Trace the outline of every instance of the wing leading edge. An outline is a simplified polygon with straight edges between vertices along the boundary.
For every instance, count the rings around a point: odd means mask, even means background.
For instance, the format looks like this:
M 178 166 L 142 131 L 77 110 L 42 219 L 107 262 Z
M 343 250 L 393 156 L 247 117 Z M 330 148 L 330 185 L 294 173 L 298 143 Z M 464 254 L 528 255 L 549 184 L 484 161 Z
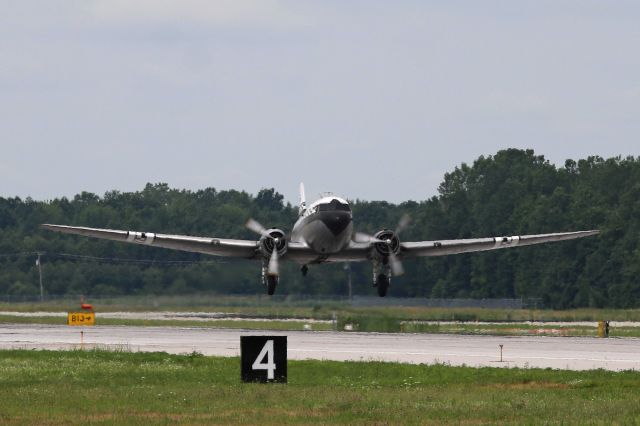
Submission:
M 258 243 L 254 240 L 247 240 L 225 239 L 176 235 L 160 234 L 144 232 L 103 229 L 47 224 L 42 224 L 41 228 L 57 232 L 137 244 L 213 255 L 251 259 L 257 256 Z
M 570 240 L 599 234 L 599 230 L 570 232 L 517 236 L 449 240 L 430 241 L 410 242 L 403 242 L 401 245 L 401 256 L 405 258 L 413 257 L 441 256 L 446 255 L 499 249 L 532 245 L 550 242 Z

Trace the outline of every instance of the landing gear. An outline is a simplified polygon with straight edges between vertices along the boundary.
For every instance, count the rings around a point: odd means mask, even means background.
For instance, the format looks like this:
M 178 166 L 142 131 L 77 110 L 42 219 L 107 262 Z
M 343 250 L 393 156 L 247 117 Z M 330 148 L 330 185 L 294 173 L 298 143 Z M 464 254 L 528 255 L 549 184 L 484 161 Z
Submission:
M 267 275 L 267 294 L 271 296 L 275 293 L 276 288 L 279 279 L 278 276 L 269 275 L 268 277 Z
M 279 279 L 279 275 L 272 275 L 268 274 L 268 262 L 263 262 L 262 270 L 261 274 L 262 284 L 267 287 L 267 295 L 274 295 Z
M 385 297 L 390 283 L 390 278 L 388 275 L 382 274 L 378 274 L 376 278 L 376 284 L 378 295 L 381 297 Z
M 308 272 L 308 267 L 307 265 L 303 265 L 300 269 L 303 276 L 303 277 L 307 277 L 306 276 Z
M 373 267 L 373 286 L 377 288 L 377 292 L 380 297 L 385 297 L 387 293 L 390 284 L 391 278 L 391 271 L 389 265 L 381 262 L 374 262 Z

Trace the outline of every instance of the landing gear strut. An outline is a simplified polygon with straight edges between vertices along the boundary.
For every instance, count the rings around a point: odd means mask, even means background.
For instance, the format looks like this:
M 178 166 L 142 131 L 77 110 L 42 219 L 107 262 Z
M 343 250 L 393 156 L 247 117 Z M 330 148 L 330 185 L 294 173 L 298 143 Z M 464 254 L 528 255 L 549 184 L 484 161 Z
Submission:
M 300 269 L 302 273 L 303 277 L 307 277 L 306 276 L 308 272 L 308 267 L 307 265 L 303 265 Z
M 388 275 L 382 274 L 378 274 L 376 278 L 376 284 L 378 295 L 381 297 L 385 297 L 389 286 L 390 278 Z
M 279 275 L 272 275 L 268 274 L 268 262 L 263 262 L 261 277 L 262 279 L 262 284 L 267 287 L 267 295 L 274 295 L 279 279 Z

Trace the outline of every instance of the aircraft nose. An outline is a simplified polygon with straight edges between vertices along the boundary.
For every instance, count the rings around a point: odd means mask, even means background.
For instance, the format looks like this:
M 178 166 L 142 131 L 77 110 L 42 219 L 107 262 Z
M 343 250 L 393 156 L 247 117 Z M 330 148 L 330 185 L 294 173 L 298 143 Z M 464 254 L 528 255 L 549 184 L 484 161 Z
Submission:
M 348 226 L 351 222 L 351 216 L 349 212 L 335 211 L 331 212 L 323 212 L 320 219 L 334 235 L 338 235 L 344 231 Z

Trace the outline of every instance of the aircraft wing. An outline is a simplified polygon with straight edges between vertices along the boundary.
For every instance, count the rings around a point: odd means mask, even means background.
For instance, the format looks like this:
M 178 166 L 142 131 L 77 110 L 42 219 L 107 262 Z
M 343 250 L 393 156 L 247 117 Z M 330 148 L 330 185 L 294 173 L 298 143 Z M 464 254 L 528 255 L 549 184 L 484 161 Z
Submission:
M 218 256 L 252 259 L 259 257 L 258 250 L 258 241 L 162 234 L 144 232 L 104 229 L 48 224 L 42 224 L 42 228 L 57 232 L 131 243 Z M 402 242 L 399 255 L 403 258 L 436 256 L 507 248 L 580 238 L 598 234 L 598 230 L 519 236 L 411 242 Z M 372 247 L 369 243 L 359 243 L 353 242 L 341 252 L 329 255 L 319 255 L 311 250 L 306 244 L 290 242 L 285 258 L 301 263 L 315 263 L 369 260 Z
M 43 224 L 42 228 L 52 231 L 98 238 L 110 240 L 171 249 L 221 256 L 251 259 L 257 256 L 258 242 L 254 240 L 247 240 L 225 239 L 177 235 L 160 234 L 145 232 L 129 231 L 68 226 L 63 225 Z
M 404 258 L 417 257 L 438 256 L 471 252 L 491 250 L 524 246 L 551 242 L 569 240 L 586 237 L 598 234 L 598 230 L 583 231 L 532 235 L 463 239 L 411 242 L 402 242 L 400 255 Z

